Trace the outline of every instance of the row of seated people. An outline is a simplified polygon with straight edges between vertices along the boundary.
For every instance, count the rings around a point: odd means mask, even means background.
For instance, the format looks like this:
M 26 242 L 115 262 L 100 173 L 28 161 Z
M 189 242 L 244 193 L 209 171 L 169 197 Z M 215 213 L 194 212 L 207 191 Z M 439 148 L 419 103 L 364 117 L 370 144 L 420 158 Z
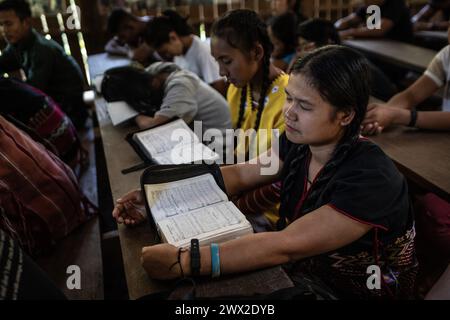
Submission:
M 282 165 L 276 175 L 260 176 L 261 163 L 254 165 L 246 163 L 223 167 L 222 172 L 230 196 L 241 196 L 263 184 L 278 190 L 279 196 L 271 205 L 281 204 L 278 210 L 270 210 L 266 217 L 260 215 L 265 206 L 258 206 L 258 224 L 266 231 L 220 244 L 220 274 L 241 272 L 294 261 L 297 267 L 290 275 L 295 279 L 320 279 L 339 297 L 386 297 L 390 295 L 405 297 L 411 293 L 416 265 L 410 226 L 413 218 L 405 181 L 382 151 L 366 140 L 358 139 L 361 128 L 367 121 L 366 112 L 370 91 L 369 87 L 370 69 L 367 60 L 353 50 L 338 46 L 324 46 L 295 61 L 289 78 L 273 64 L 271 58 L 272 44 L 266 26 L 253 12 L 246 10 L 235 10 L 220 18 L 212 27 L 211 53 L 217 61 L 221 75 L 226 76 L 230 84 L 227 93 L 234 128 L 279 129 L 286 132 L 279 138 L 280 150 L 267 150 L 279 155 Z M 191 267 L 189 253 L 167 244 L 143 248 L 142 264 L 152 278 L 169 279 L 188 274 Z M 380 239 L 384 249 L 389 250 L 400 244 L 408 256 L 391 257 L 390 274 L 396 276 L 385 283 L 385 290 L 370 293 L 365 286 L 365 269 L 359 259 L 351 260 L 355 255 L 367 257 L 371 261 L 371 251 Z M 119 199 L 113 213 L 118 222 L 133 226 L 147 219 L 143 213 L 143 195 L 137 189 Z M 201 275 L 211 274 L 212 259 L 209 247 L 201 247 Z M 333 259 L 337 256 L 350 259 L 347 265 L 337 267 Z M 375 173 L 381 167 L 390 169 L 384 179 Z M 397 198 L 378 201 L 383 195 L 378 193 L 386 188 L 391 191 L 382 193 Z M 373 174 L 372 178 L 357 174 L 362 171 Z M 173 263 L 179 256 L 179 265 L 173 268 Z M 377 204 L 371 203 L 369 199 L 377 199 Z M 378 196 L 369 198 L 367 192 Z M 406 262 L 401 266 L 394 261 Z M 267 232 L 268 228 L 280 232 Z M 349 280 L 348 273 L 355 277 Z
M 196 67 L 190 64 L 185 67 L 193 73 L 187 73 L 170 63 L 153 64 L 145 71 L 135 72 L 149 91 L 158 88 L 161 106 L 160 115 L 136 117 L 136 123 L 144 128 L 169 121 L 175 114 L 191 123 L 196 112 L 206 117 L 219 112 L 224 118 L 211 120 L 210 127 L 227 126 L 227 120 L 234 128 L 264 130 L 276 129 L 286 133 L 281 136 L 278 155 L 283 165 L 279 172 L 272 176 L 260 176 L 258 165 L 242 164 L 222 168 L 228 192 L 235 197 L 262 185 L 277 189 L 280 196 L 272 205 L 281 204 L 280 209 L 270 208 L 266 220 L 258 221 L 267 229 L 275 229 L 280 232 L 265 232 L 221 245 L 222 274 L 233 273 L 291 261 L 299 262 L 291 276 L 319 278 L 339 297 L 411 297 L 417 265 L 414 252 L 413 219 L 405 180 L 384 153 L 369 141 L 359 138 L 361 127 L 365 130 L 379 132 L 385 125 L 365 113 L 371 91 L 369 84 L 371 68 L 366 59 L 353 50 L 339 46 L 319 46 L 333 43 L 310 40 L 310 49 L 317 48 L 292 64 L 290 77 L 274 65 L 272 57 L 273 45 L 266 24 L 251 10 L 235 10 L 221 17 L 212 27 L 211 50 L 197 39 L 198 48 L 204 52 L 191 55 L 204 57 Z M 185 60 L 196 38 L 191 33 L 187 35 L 177 30 L 173 20 L 183 23 L 173 12 L 149 21 L 162 27 L 148 29 L 145 38 L 148 45 L 155 48 L 160 57 L 173 58 L 182 55 Z M 374 263 L 380 257 L 372 255 L 372 247 L 380 245 L 380 240 L 384 249 L 403 254 L 393 255 L 386 270 L 395 275 L 380 291 L 368 292 L 365 286 L 366 266 L 349 257 L 359 254 Z M 181 268 L 189 270 L 189 257 L 183 252 L 179 269 L 161 268 L 170 262 L 160 260 L 165 257 L 176 260 L 178 249 L 165 245 L 144 248 L 143 254 L 144 267 L 153 278 L 171 278 L 179 276 Z M 131 209 L 142 205 L 141 192 L 131 192 L 119 201 L 113 213 L 118 222 L 134 225 L 144 219 L 141 213 Z M 350 262 L 346 268 L 335 268 L 332 255 L 320 255 L 329 252 L 348 257 Z M 214 103 L 206 104 L 202 113 L 200 99 L 191 99 L 200 86 L 207 97 L 215 99 Z M 409 125 L 420 126 L 429 114 L 409 112 Z M 210 260 L 208 248 L 201 248 L 203 274 L 210 274 Z M 223 92 L 216 82 L 224 82 L 222 76 L 228 81 L 227 98 L 229 110 L 227 115 L 225 100 L 213 89 Z M 204 64 L 207 70 L 216 69 L 219 81 L 206 81 L 200 70 Z M 367 194 L 383 190 L 376 202 L 371 202 Z M 351 284 L 344 277 L 349 271 L 356 275 Z M 194 84 L 199 78 L 212 86 Z M 269 150 L 258 150 L 259 155 L 269 152 L 272 141 L 268 141 Z M 235 250 L 242 251 L 248 255 L 236 256 Z M 389 170 L 381 175 L 380 166 Z M 244 145 L 240 150 L 245 153 L 249 150 Z M 368 174 L 359 176 L 360 169 Z M 181 97 L 175 94 L 183 88 Z M 184 101 L 185 96 L 191 97 L 190 101 Z M 169 93 L 172 86 L 178 89 Z M 185 42 L 192 45 L 186 49 Z M 153 80 L 148 84 L 149 74 Z

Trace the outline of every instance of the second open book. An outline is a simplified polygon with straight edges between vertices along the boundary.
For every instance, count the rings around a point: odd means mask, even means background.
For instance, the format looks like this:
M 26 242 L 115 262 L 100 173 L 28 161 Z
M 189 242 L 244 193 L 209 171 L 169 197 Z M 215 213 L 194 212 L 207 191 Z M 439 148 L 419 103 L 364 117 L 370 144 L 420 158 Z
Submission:
M 183 166 L 155 166 L 148 169 L 143 174 L 141 182 L 145 195 L 147 209 L 150 213 L 150 218 L 155 224 L 162 241 L 178 247 L 185 247 L 189 246 L 191 238 L 198 238 L 202 246 L 215 242 L 221 242 L 233 239 L 253 232 L 252 226 L 239 210 L 228 198 L 222 187 L 224 188 L 222 178 L 217 176 L 220 169 L 212 170 L 206 165 L 187 165 Z
M 137 153 L 145 160 L 158 164 L 182 164 L 195 162 L 203 160 L 207 160 L 212 161 L 218 159 L 219 155 L 203 144 L 195 134 L 182 119 L 177 119 L 159 126 L 134 133 L 127 138 L 134 148 Z

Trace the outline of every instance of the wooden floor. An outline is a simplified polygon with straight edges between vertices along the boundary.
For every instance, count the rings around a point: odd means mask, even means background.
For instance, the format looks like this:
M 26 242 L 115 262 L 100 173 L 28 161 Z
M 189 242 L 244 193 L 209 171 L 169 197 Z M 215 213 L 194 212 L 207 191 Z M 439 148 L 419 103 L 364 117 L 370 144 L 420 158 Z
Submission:
M 98 199 L 97 176 L 96 162 L 95 151 L 95 137 L 93 125 L 91 118 L 90 120 L 89 118 L 87 130 L 80 133 L 80 138 L 82 142 L 83 147 L 89 152 L 89 166 L 86 171 L 83 172 L 80 178 L 80 185 L 85 194 L 89 199 L 94 204 L 98 207 L 99 203 Z
M 104 181 L 104 176 L 108 174 L 103 172 L 102 165 L 105 171 L 104 156 L 101 145 L 97 145 L 101 143 L 94 126 L 95 121 L 89 119 L 86 131 L 80 133 L 80 137 L 83 146 L 89 153 L 89 166 L 83 173 L 80 178 L 80 186 L 87 197 L 99 208 L 100 222 L 100 228 L 102 236 L 102 249 L 104 288 L 104 299 L 128 299 L 128 295 L 123 267 L 122 254 L 116 225 L 111 216 L 112 199 L 111 199 L 108 181 Z

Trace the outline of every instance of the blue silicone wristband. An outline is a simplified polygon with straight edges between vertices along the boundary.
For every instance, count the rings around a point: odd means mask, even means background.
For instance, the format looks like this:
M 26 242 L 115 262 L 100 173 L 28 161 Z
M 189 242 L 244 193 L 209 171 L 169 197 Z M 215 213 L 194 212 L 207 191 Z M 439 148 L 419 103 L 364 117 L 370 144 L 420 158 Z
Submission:
M 220 276 L 220 260 L 219 249 L 219 245 L 215 243 L 212 243 L 210 247 L 211 249 L 211 274 L 212 278 L 215 278 Z

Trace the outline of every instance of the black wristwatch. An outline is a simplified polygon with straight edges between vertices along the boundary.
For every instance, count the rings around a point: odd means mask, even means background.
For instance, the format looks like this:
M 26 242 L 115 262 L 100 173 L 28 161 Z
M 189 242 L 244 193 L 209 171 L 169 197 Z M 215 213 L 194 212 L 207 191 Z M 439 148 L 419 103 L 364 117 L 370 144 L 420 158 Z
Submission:
M 417 112 L 415 108 L 411 110 L 411 119 L 408 125 L 406 126 L 411 127 L 415 127 L 417 120 Z
M 190 263 L 191 269 L 191 275 L 194 276 L 199 276 L 200 274 L 201 263 L 200 256 L 200 248 L 198 239 L 191 239 L 190 257 L 191 259 Z

